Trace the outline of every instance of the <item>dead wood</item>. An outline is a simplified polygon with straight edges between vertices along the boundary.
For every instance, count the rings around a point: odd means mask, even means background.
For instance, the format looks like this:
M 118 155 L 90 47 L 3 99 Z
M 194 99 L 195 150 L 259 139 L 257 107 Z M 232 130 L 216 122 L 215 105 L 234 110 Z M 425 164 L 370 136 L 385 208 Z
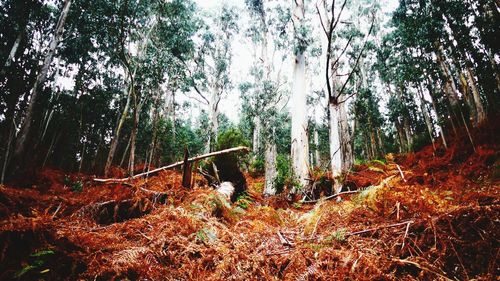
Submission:
M 346 236 L 350 236 L 362 234 L 375 231 L 380 229 L 387 228 L 395 227 L 403 225 L 407 225 L 407 228 L 413 221 L 411 220 L 403 222 L 387 225 L 377 227 L 359 231 L 347 233 Z
M 189 152 L 187 148 L 188 147 L 185 147 L 184 152 L 183 175 L 182 178 L 182 186 L 186 188 L 191 188 L 192 168 L 192 163 L 188 161 L 189 159 Z
M 360 190 L 352 190 L 354 191 L 350 191 L 340 192 L 336 194 L 330 196 L 324 197 L 324 200 L 327 200 L 335 198 L 339 196 L 347 194 L 351 194 L 360 192 Z M 316 200 L 312 200 L 304 201 L 301 203 L 305 203 L 307 204 L 319 202 L 321 199 L 322 198 Z
M 125 182 L 134 179 L 139 178 L 160 172 L 166 170 L 178 167 L 183 165 L 185 161 L 180 161 L 175 163 L 146 172 L 135 175 L 130 177 L 122 178 L 115 178 L 101 179 L 97 178 L 93 181 L 104 183 L 108 183 Z M 250 150 L 248 147 L 240 146 L 223 150 L 209 153 L 190 158 L 189 157 L 188 162 L 192 162 L 215 156 L 236 152 L 241 151 L 245 152 L 249 152 Z

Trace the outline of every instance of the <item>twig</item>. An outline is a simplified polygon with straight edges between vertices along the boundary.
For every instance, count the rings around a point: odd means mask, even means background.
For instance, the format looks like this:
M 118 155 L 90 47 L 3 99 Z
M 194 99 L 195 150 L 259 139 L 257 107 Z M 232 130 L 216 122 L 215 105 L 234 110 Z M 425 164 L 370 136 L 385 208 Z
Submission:
M 433 273 L 442 278 L 446 280 L 453 281 L 453 280 L 442 274 L 430 268 L 425 267 L 421 265 L 416 262 L 402 259 L 392 259 L 392 261 L 393 261 L 405 264 L 409 264 L 415 266 L 420 269 Z
M 280 240 L 282 244 L 286 246 L 293 247 L 295 246 L 293 242 L 288 241 L 288 240 L 279 230 L 277 233 Z
M 406 182 L 407 182 L 404 176 L 403 172 L 398 164 L 396 164 L 396 166 L 400 173 L 401 177 L 405 183 Z
M 290 252 L 291 250 L 291 248 L 287 249 L 281 251 L 277 251 L 264 254 L 267 256 L 276 255 L 286 254 Z
M 62 203 L 61 201 L 59 205 L 52 216 L 52 218 L 53 220 L 59 211 L 62 205 Z
M 361 192 L 358 190 L 354 190 L 352 191 L 347 191 L 338 193 L 330 196 L 324 197 L 324 200 L 327 200 L 338 197 L 339 196 L 347 194 L 351 194 Z M 322 199 L 320 199 L 316 200 L 304 201 L 301 203 L 315 203 L 321 200 Z
M 408 234 L 410 223 L 411 225 L 412 221 L 409 221 L 407 224 L 404 237 L 403 236 L 403 240 L 401 249 L 402 251 L 405 245 L 405 241 Z
M 408 225 L 414 222 L 415 221 L 409 220 L 411 221 L 407 221 L 399 223 L 391 224 L 392 225 L 381 226 L 364 230 L 353 232 L 347 233 L 346 236 L 349 236 L 362 234 L 374 231 L 385 228 L 389 228 L 403 225 L 408 224 Z

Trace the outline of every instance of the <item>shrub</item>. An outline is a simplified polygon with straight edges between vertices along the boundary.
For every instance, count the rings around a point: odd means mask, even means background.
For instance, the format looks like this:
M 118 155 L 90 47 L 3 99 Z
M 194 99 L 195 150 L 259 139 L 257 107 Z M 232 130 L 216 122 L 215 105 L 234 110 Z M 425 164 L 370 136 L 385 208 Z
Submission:
M 264 157 L 256 157 L 250 162 L 249 171 L 252 176 L 260 176 L 264 174 L 265 170 L 265 162 L 263 158 Z

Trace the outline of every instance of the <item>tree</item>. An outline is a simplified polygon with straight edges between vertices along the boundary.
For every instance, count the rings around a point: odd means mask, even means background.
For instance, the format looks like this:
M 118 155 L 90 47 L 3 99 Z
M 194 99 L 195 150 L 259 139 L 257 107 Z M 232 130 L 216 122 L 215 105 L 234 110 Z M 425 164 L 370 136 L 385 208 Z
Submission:
M 291 134 L 291 155 L 293 172 L 300 184 L 304 187 L 308 183 L 307 179 L 309 174 L 309 148 L 307 123 L 307 108 L 306 99 L 307 95 L 306 88 L 306 61 L 305 52 L 309 43 L 308 30 L 305 24 L 305 14 L 306 8 L 303 0 L 295 0 L 292 18 L 294 33 L 294 44 L 293 53 L 294 57 L 293 72 L 293 80 L 291 98 L 292 125 Z M 292 190 L 293 194 L 297 190 Z
M 70 0 L 64 0 L 59 17 L 48 48 L 40 70 L 32 87 L 30 100 L 28 106 L 20 131 L 16 140 L 14 154 L 14 158 L 17 159 L 15 170 L 19 168 L 19 165 L 24 165 L 25 158 L 24 160 L 27 141 L 31 132 L 35 107 L 39 94 L 47 78 L 47 75 L 58 45 L 62 37 L 66 20 L 72 1 Z

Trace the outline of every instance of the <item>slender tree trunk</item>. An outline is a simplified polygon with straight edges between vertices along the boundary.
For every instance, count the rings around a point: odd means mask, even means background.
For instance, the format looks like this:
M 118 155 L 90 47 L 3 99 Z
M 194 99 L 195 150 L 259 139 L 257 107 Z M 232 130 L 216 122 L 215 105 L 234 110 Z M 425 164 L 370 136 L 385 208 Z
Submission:
M 153 128 L 150 146 L 150 150 L 149 159 L 147 159 L 147 173 L 150 170 L 154 155 L 156 147 L 157 138 L 158 124 L 159 114 L 157 105 L 159 101 L 161 95 L 160 92 L 160 86 L 155 92 L 153 110 L 153 118 L 152 122 Z
M 406 139 L 407 147 L 407 152 L 413 151 L 413 141 L 412 137 L 411 128 L 409 123 L 408 118 L 403 118 L 403 126 Z
M 425 105 L 425 101 L 423 95 L 423 91 L 420 85 L 420 83 L 417 88 L 418 90 L 418 96 L 420 100 L 420 106 L 424 119 L 430 139 L 430 140 L 432 144 L 434 152 L 436 149 L 434 142 L 432 123 L 429 114 Z
M 346 171 L 351 169 L 354 163 L 354 160 L 352 148 L 352 144 L 351 142 L 352 138 L 347 118 L 347 113 L 345 107 L 345 103 L 342 103 L 338 105 L 339 107 L 339 128 L 340 132 L 339 132 L 341 148 L 341 155 L 342 159 L 341 170 Z
M 106 178 L 109 174 L 110 169 L 113 162 L 114 155 L 118 144 L 121 131 L 121 130 L 125 122 L 128 112 L 132 93 L 130 87 L 132 87 L 131 85 L 127 85 L 129 86 L 125 87 L 125 91 L 127 95 L 127 100 L 121 115 L 114 132 L 113 136 L 111 140 L 110 147 L 107 158 L 104 170 L 104 175 Z
M 81 156 L 79 165 L 78 172 L 81 172 L 82 171 L 83 163 L 85 155 L 86 147 L 87 143 L 88 142 L 84 141 L 81 153 Z
M 437 112 L 436 100 L 435 102 L 433 87 L 430 79 L 427 75 L 426 80 L 427 78 L 427 88 L 431 100 L 432 108 L 435 113 L 437 120 L 436 124 L 437 124 L 439 131 L 439 133 L 442 139 L 443 145 L 446 149 L 448 148 L 446 139 L 443 127 L 440 125 L 445 123 L 442 121 L 442 117 L 440 117 L 438 110 Z
M 316 166 L 320 167 L 321 165 L 320 153 L 319 148 L 319 134 L 317 129 L 315 129 L 314 132 L 314 143 L 315 147 L 314 154 L 314 161 Z
M 8 165 L 12 143 L 13 137 L 14 139 L 14 134 L 15 128 L 14 124 L 13 124 L 9 126 L 9 133 L 7 145 L 6 145 L 2 170 L 0 181 L 0 185 L 3 184 L 4 184 L 6 169 Z
M 260 118 L 256 116 L 254 119 L 253 141 L 253 148 L 252 150 L 255 155 L 257 155 L 259 151 L 260 147 L 260 143 L 261 125 Z
M 330 138 L 329 143 L 330 141 L 330 153 L 332 176 L 337 177 L 341 175 L 342 169 L 342 157 L 341 155 L 342 151 L 340 139 L 341 139 L 340 132 L 339 124 L 338 120 L 340 119 L 340 107 L 332 103 L 329 104 L 330 122 L 330 129 L 329 127 L 330 132 L 329 134 Z M 335 187 L 336 192 L 340 192 L 341 186 L 337 184 Z
M 26 147 L 26 142 L 30 133 L 33 120 L 34 108 L 37 101 L 39 92 L 46 80 L 48 71 L 53 59 L 55 52 L 63 33 L 65 23 L 71 4 L 72 0 L 65 0 L 53 36 L 51 40 L 41 69 L 37 76 L 31 91 L 31 97 L 22 126 L 17 138 L 15 147 L 14 156 L 18 161 L 17 165 L 21 165 L 24 163 L 19 163 L 24 155 Z
M 276 165 L 277 151 L 276 144 L 274 140 L 275 138 L 274 136 L 270 136 L 271 137 L 266 138 L 265 162 L 265 186 L 264 195 L 274 195 L 276 192 L 275 182 L 277 175 Z M 274 135 L 274 127 L 273 129 L 273 135 Z
M 399 120 L 396 120 L 395 123 L 396 131 L 397 129 L 398 139 L 400 144 L 399 151 L 400 153 L 407 152 L 407 146 L 408 146 L 405 140 L 404 132 L 403 131 L 402 126 Z
M 292 109 L 291 147 L 292 168 L 293 168 L 294 175 L 299 181 L 302 186 L 307 185 L 309 173 L 309 160 L 308 162 L 309 148 L 307 130 L 307 106 L 306 99 L 307 95 L 306 90 L 306 69 L 305 54 L 301 50 L 296 50 L 293 71 L 293 79 L 291 103 L 293 108 Z M 303 0 L 295 0 L 295 7 L 293 16 L 297 22 L 295 22 L 296 28 L 295 32 L 298 34 L 299 27 L 303 24 L 305 11 Z M 292 190 L 292 194 L 296 192 L 296 190 Z
M 16 39 L 12 47 L 8 57 L 5 62 L 2 70 L 2 74 L 5 73 L 6 69 L 11 65 L 14 60 L 21 41 L 24 30 L 21 30 L 16 38 Z
M 477 88 L 475 83 L 473 70 L 469 67 L 467 67 L 466 73 L 468 77 L 470 86 L 471 86 L 473 97 L 474 102 L 477 114 L 477 125 L 484 123 L 486 120 L 486 116 L 484 108 L 481 101 L 480 94 Z
M 209 129 L 208 140 L 206 145 L 206 149 L 205 149 L 207 153 L 211 151 L 212 147 L 217 141 L 217 136 L 219 128 L 218 115 L 219 117 L 219 107 L 218 109 L 219 102 L 221 98 L 220 93 L 218 86 L 215 86 L 215 87 L 212 93 L 210 102 L 209 121 Z
M 137 100 L 141 98 L 139 97 L 134 89 L 134 113 L 133 117 L 134 119 L 133 123 L 134 122 L 131 134 L 130 145 L 129 171 L 129 175 L 133 175 L 135 168 L 134 170 L 135 164 L 135 155 L 136 143 L 140 113 L 142 109 L 142 106 L 145 100 L 143 98 L 140 102 Z M 142 93 L 142 88 L 141 91 Z
M 127 146 L 126 146 L 121 158 L 120 165 L 118 166 L 123 167 L 123 165 L 125 161 L 126 157 L 128 154 L 130 147 L 131 142 L 131 138 L 129 136 L 129 139 L 127 143 Z
M 50 143 L 49 148 L 47 151 L 46 155 L 42 164 L 42 167 L 43 169 L 48 161 L 48 160 L 52 153 L 53 149 L 54 146 L 56 142 L 58 142 L 59 139 L 62 134 L 60 133 L 55 133 L 53 137 L 51 142 Z
M 440 65 L 442 72 L 446 79 L 446 83 L 449 89 L 449 91 L 447 91 L 447 96 L 453 108 L 454 107 L 458 106 L 458 94 L 457 96 L 458 89 L 456 85 L 450 70 L 445 60 L 444 56 L 442 52 L 442 46 L 438 46 L 437 56 L 438 64 Z
M 131 142 L 130 149 L 130 154 L 128 170 L 130 176 L 134 176 L 135 155 L 136 142 L 137 134 L 138 121 L 139 117 L 138 99 L 137 94 L 134 89 L 132 89 L 133 93 L 134 106 L 133 113 L 133 125 L 131 133 L 130 144 Z

